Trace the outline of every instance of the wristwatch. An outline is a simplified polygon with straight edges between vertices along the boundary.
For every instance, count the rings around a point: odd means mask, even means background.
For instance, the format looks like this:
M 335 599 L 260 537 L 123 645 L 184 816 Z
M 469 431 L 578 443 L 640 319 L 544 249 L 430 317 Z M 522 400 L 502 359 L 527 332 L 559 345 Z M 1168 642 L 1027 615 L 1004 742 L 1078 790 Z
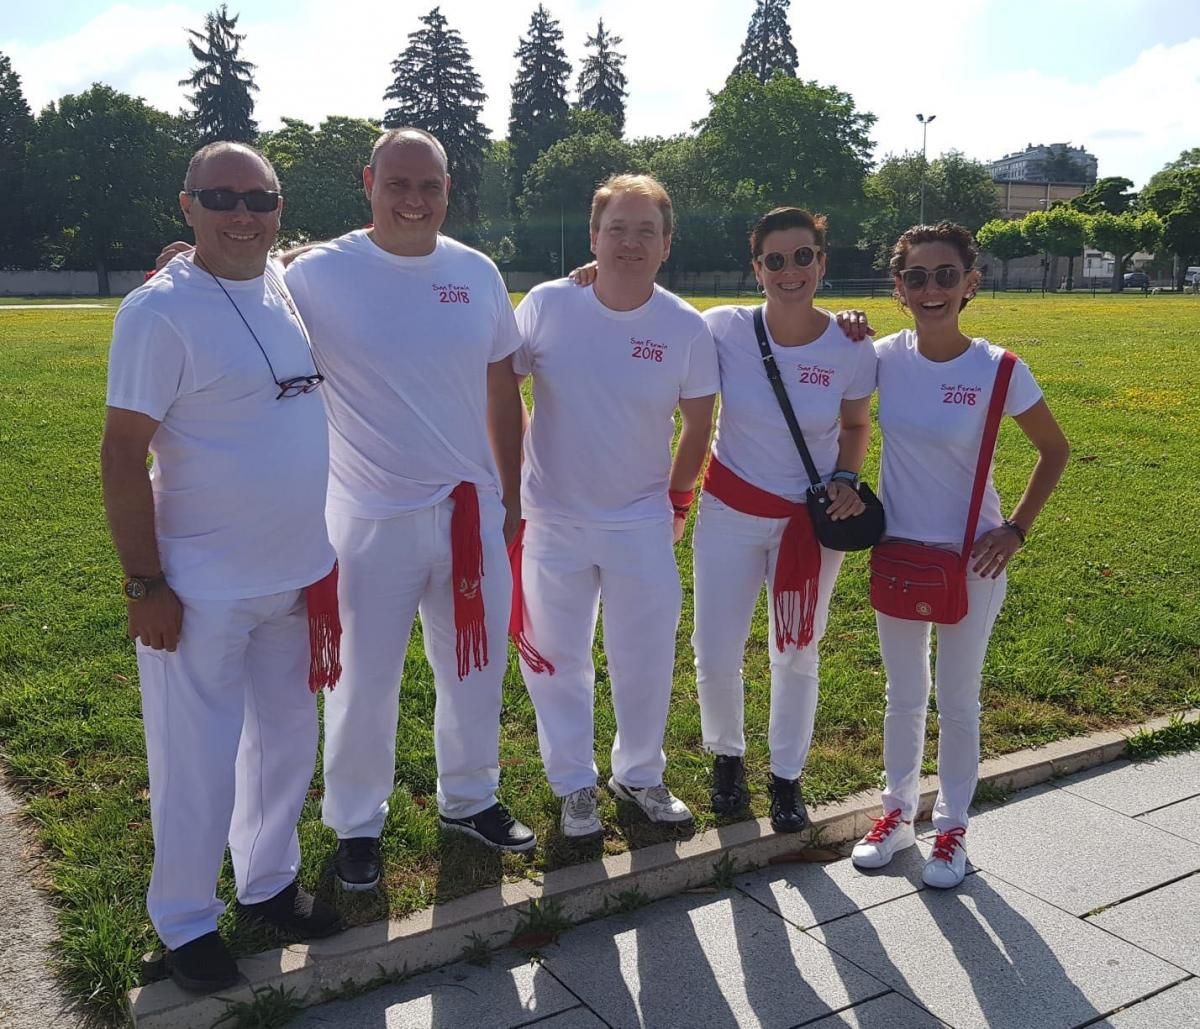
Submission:
M 847 483 L 852 488 L 857 488 L 859 481 L 859 477 L 858 473 L 843 469 L 834 470 L 830 478 L 830 482 L 838 481 Z
M 125 597 L 129 600 L 135 602 L 142 600 L 158 587 L 165 584 L 165 576 L 162 572 L 154 576 L 147 577 L 135 576 L 127 576 L 124 581 L 123 590 Z

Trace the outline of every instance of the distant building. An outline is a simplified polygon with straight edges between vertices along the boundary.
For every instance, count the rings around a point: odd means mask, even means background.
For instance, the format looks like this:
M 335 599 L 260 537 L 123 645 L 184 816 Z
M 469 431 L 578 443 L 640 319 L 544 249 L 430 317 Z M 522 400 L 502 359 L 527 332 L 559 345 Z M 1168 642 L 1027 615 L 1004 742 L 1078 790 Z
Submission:
M 993 181 L 1047 184 L 1076 184 L 1090 187 L 1097 181 L 1098 159 L 1080 147 L 1073 147 L 1065 143 L 1029 145 L 1024 151 L 1008 154 L 990 164 Z
M 1081 184 L 1026 183 L 1007 180 L 1009 181 L 994 181 L 1001 217 L 1008 219 L 1022 217 L 1032 211 L 1047 210 L 1057 203 L 1070 200 L 1084 192 L 1086 187 Z

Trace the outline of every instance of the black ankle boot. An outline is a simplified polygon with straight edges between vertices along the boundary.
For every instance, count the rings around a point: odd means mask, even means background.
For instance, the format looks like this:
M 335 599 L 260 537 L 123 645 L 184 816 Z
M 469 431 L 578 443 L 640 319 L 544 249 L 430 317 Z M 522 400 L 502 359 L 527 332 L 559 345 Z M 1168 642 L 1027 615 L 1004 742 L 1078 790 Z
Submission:
M 772 774 L 769 783 L 770 805 L 770 819 L 773 830 L 778 833 L 792 833 L 802 831 L 808 824 L 808 816 L 801 794 L 798 780 L 787 780 Z
M 738 756 L 718 755 L 714 758 L 710 796 L 712 811 L 718 815 L 730 815 L 746 807 L 747 797 L 743 758 Z

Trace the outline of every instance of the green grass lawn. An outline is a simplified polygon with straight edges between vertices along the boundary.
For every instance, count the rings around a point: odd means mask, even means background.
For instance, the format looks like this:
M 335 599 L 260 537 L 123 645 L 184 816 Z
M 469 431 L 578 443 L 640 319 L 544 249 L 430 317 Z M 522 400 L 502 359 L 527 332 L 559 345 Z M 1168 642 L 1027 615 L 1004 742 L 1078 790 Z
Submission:
M 1200 298 L 983 296 L 964 315 L 964 328 L 1010 347 L 1030 363 L 1073 445 L 1073 463 L 1010 574 L 1009 599 L 996 628 L 985 671 L 983 748 L 991 755 L 1200 703 L 1200 548 L 1195 529 L 1200 499 L 1200 376 L 1194 350 L 1200 335 Z M 112 309 L 0 312 L 0 752 L 47 846 L 52 887 L 61 909 L 63 972 L 70 990 L 102 1018 L 119 1020 L 124 990 L 134 984 L 138 956 L 154 939 L 142 902 L 152 857 L 147 784 L 133 649 L 125 635 L 118 566 L 103 522 L 97 460 Z M 588 855 L 570 854 L 557 837 L 557 806 L 541 772 L 532 706 L 510 660 L 502 734 L 502 796 L 543 841 L 531 861 L 496 857 L 465 842 L 441 839 L 437 828 L 432 740 L 433 686 L 417 637 L 409 651 L 398 743 L 397 786 L 385 835 L 386 887 L 378 898 L 336 895 L 351 922 L 402 913 L 509 876 L 529 875 Z M 811 803 L 826 801 L 878 783 L 884 683 L 867 595 L 866 555 L 856 554 L 844 565 L 823 650 L 822 694 L 804 791 Z M 707 758 L 699 749 L 700 727 L 691 662 L 690 556 L 685 544 L 679 554 L 686 588 L 668 740 L 668 782 L 706 825 Z M 766 612 L 761 600 L 746 658 L 748 763 L 756 815 L 765 813 L 767 674 Z M 328 868 L 335 840 L 319 821 L 319 772 L 301 826 L 304 883 L 334 896 Z M 1034 453 L 1010 421 L 1002 432 L 996 480 L 1008 507 L 1014 502 L 1033 463 Z M 600 811 L 609 830 L 602 849 L 610 853 L 663 838 L 606 799 Z M 603 654 L 597 654 L 597 761 L 605 778 L 613 730 Z M 893 302 L 861 301 L 882 334 L 907 324 Z M 229 920 L 224 928 L 240 954 L 274 942 Z M 228 867 L 219 893 L 233 899 Z

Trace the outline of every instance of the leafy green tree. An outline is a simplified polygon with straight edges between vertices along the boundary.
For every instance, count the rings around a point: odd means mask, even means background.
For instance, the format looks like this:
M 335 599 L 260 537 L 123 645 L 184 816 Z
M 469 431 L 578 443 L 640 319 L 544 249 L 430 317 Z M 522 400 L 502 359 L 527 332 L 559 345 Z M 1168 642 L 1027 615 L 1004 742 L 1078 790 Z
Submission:
M 516 256 L 514 242 L 516 227 L 511 205 L 511 184 L 512 168 L 511 147 L 507 140 L 494 140 L 489 143 L 483 162 L 479 206 L 479 232 L 481 248 L 500 263 L 498 255 L 502 242 L 507 241 L 504 253 L 506 263 L 511 263 Z
M 526 176 L 526 184 L 519 201 L 529 248 L 525 256 L 538 266 L 552 271 L 567 270 L 591 259 L 588 228 L 591 196 L 597 186 L 610 175 L 621 172 L 645 170 L 638 165 L 635 152 L 629 144 L 609 134 L 571 135 L 549 147 L 533 164 Z
M 36 261 L 36 248 L 33 238 L 36 228 L 32 214 L 36 207 L 25 198 L 28 172 L 29 145 L 34 133 L 35 123 L 24 95 L 19 76 L 13 71 L 10 58 L 0 52 L 0 266 L 29 266 Z
M 1164 171 L 1184 171 L 1193 168 L 1200 168 L 1200 147 L 1194 147 L 1189 149 L 1182 151 L 1179 157 L 1165 166 Z
M 384 115 L 385 127 L 416 127 L 431 133 L 441 142 L 447 153 L 452 184 L 449 215 L 450 228 L 464 230 L 476 223 L 483 158 L 488 142 L 488 131 L 479 118 L 486 96 L 461 35 L 450 27 L 437 6 L 419 20 L 425 27 L 408 35 L 408 45 L 392 65 L 394 79 L 383 97 L 396 103 Z
M 1068 258 L 1068 271 L 1066 285 L 1068 291 L 1073 289 L 1073 267 L 1075 258 L 1080 255 L 1087 239 L 1088 227 L 1087 217 L 1064 203 L 1047 211 L 1032 212 L 1022 219 L 1022 230 L 1032 246 L 1050 256 Z M 1057 288 L 1057 282 L 1053 281 L 1052 288 Z
M 290 242 L 332 238 L 370 222 L 370 207 L 362 186 L 362 170 L 372 146 L 380 131 L 379 126 L 367 120 L 340 116 L 331 116 L 323 121 L 317 130 L 299 120 L 284 118 L 283 129 L 263 135 L 260 145 L 279 173 L 285 200 L 282 237 Z
M 523 187 L 526 173 L 542 152 L 567 135 L 569 124 L 567 89 L 570 66 L 562 46 L 563 34 L 558 23 L 540 3 L 531 18 L 527 37 L 520 38 L 516 53 L 519 63 L 516 77 L 512 86 L 508 137 L 512 148 L 512 182 L 514 207 Z
M 177 198 L 195 141 L 185 120 L 168 115 L 106 85 L 96 84 L 84 93 L 66 96 L 46 107 L 38 118 L 31 154 L 31 173 L 40 184 L 47 210 L 53 213 L 52 244 L 58 262 L 69 267 L 92 267 L 97 271 L 101 295 L 109 295 L 108 269 L 150 267 L 164 240 L 177 238 L 184 229 L 178 210 Z
M 1036 251 L 1024 234 L 1020 220 L 1008 220 L 996 218 L 985 222 L 976 233 L 976 240 L 982 249 L 1001 261 L 1001 288 L 1007 290 L 1008 286 L 1009 261 L 1031 255 Z
M 1103 212 L 1115 215 L 1121 214 L 1129 210 L 1137 199 L 1137 194 L 1130 191 L 1133 185 L 1132 180 L 1124 177 L 1107 177 L 1101 179 L 1091 188 L 1070 201 L 1070 206 L 1086 214 L 1096 215 Z
M 730 77 L 748 74 L 765 84 L 778 74 L 796 78 L 798 58 L 787 19 L 790 0 L 757 0 L 738 59 Z
M 1162 221 L 1152 212 L 1135 213 L 1129 210 L 1119 214 L 1102 211 L 1091 216 L 1088 221 L 1088 242 L 1097 249 L 1111 254 L 1115 257 L 1110 291 L 1119 292 L 1123 290 L 1125 265 L 1131 255 L 1140 250 L 1153 251 L 1161 238 L 1163 227 Z
M 235 32 L 240 15 L 231 16 L 223 3 L 218 9 L 206 15 L 203 31 L 189 30 L 189 48 L 198 63 L 190 76 L 179 81 L 179 85 L 193 87 L 188 99 L 194 110 L 193 118 L 201 143 L 219 140 L 253 142 L 257 135 L 257 125 L 253 118 L 254 102 L 252 94 L 259 90 L 253 79 L 254 65 L 240 58 L 241 44 L 246 35 Z
M 622 38 L 606 31 L 601 17 L 595 35 L 586 37 L 586 46 L 591 52 L 585 57 L 578 80 L 579 108 L 595 111 L 612 118 L 614 133 L 619 138 L 624 132 L 627 79 L 622 67 L 627 58 L 616 49 L 622 42 Z
M 1138 204 L 1139 209 L 1156 213 L 1163 222 L 1162 242 L 1175 256 L 1174 276 L 1177 286 L 1181 286 L 1188 266 L 1200 258 L 1200 244 L 1196 240 L 1193 229 L 1200 221 L 1200 162 L 1193 164 L 1191 158 L 1195 151 L 1184 151 L 1177 160 L 1170 163 L 1152 176 L 1139 195 Z

